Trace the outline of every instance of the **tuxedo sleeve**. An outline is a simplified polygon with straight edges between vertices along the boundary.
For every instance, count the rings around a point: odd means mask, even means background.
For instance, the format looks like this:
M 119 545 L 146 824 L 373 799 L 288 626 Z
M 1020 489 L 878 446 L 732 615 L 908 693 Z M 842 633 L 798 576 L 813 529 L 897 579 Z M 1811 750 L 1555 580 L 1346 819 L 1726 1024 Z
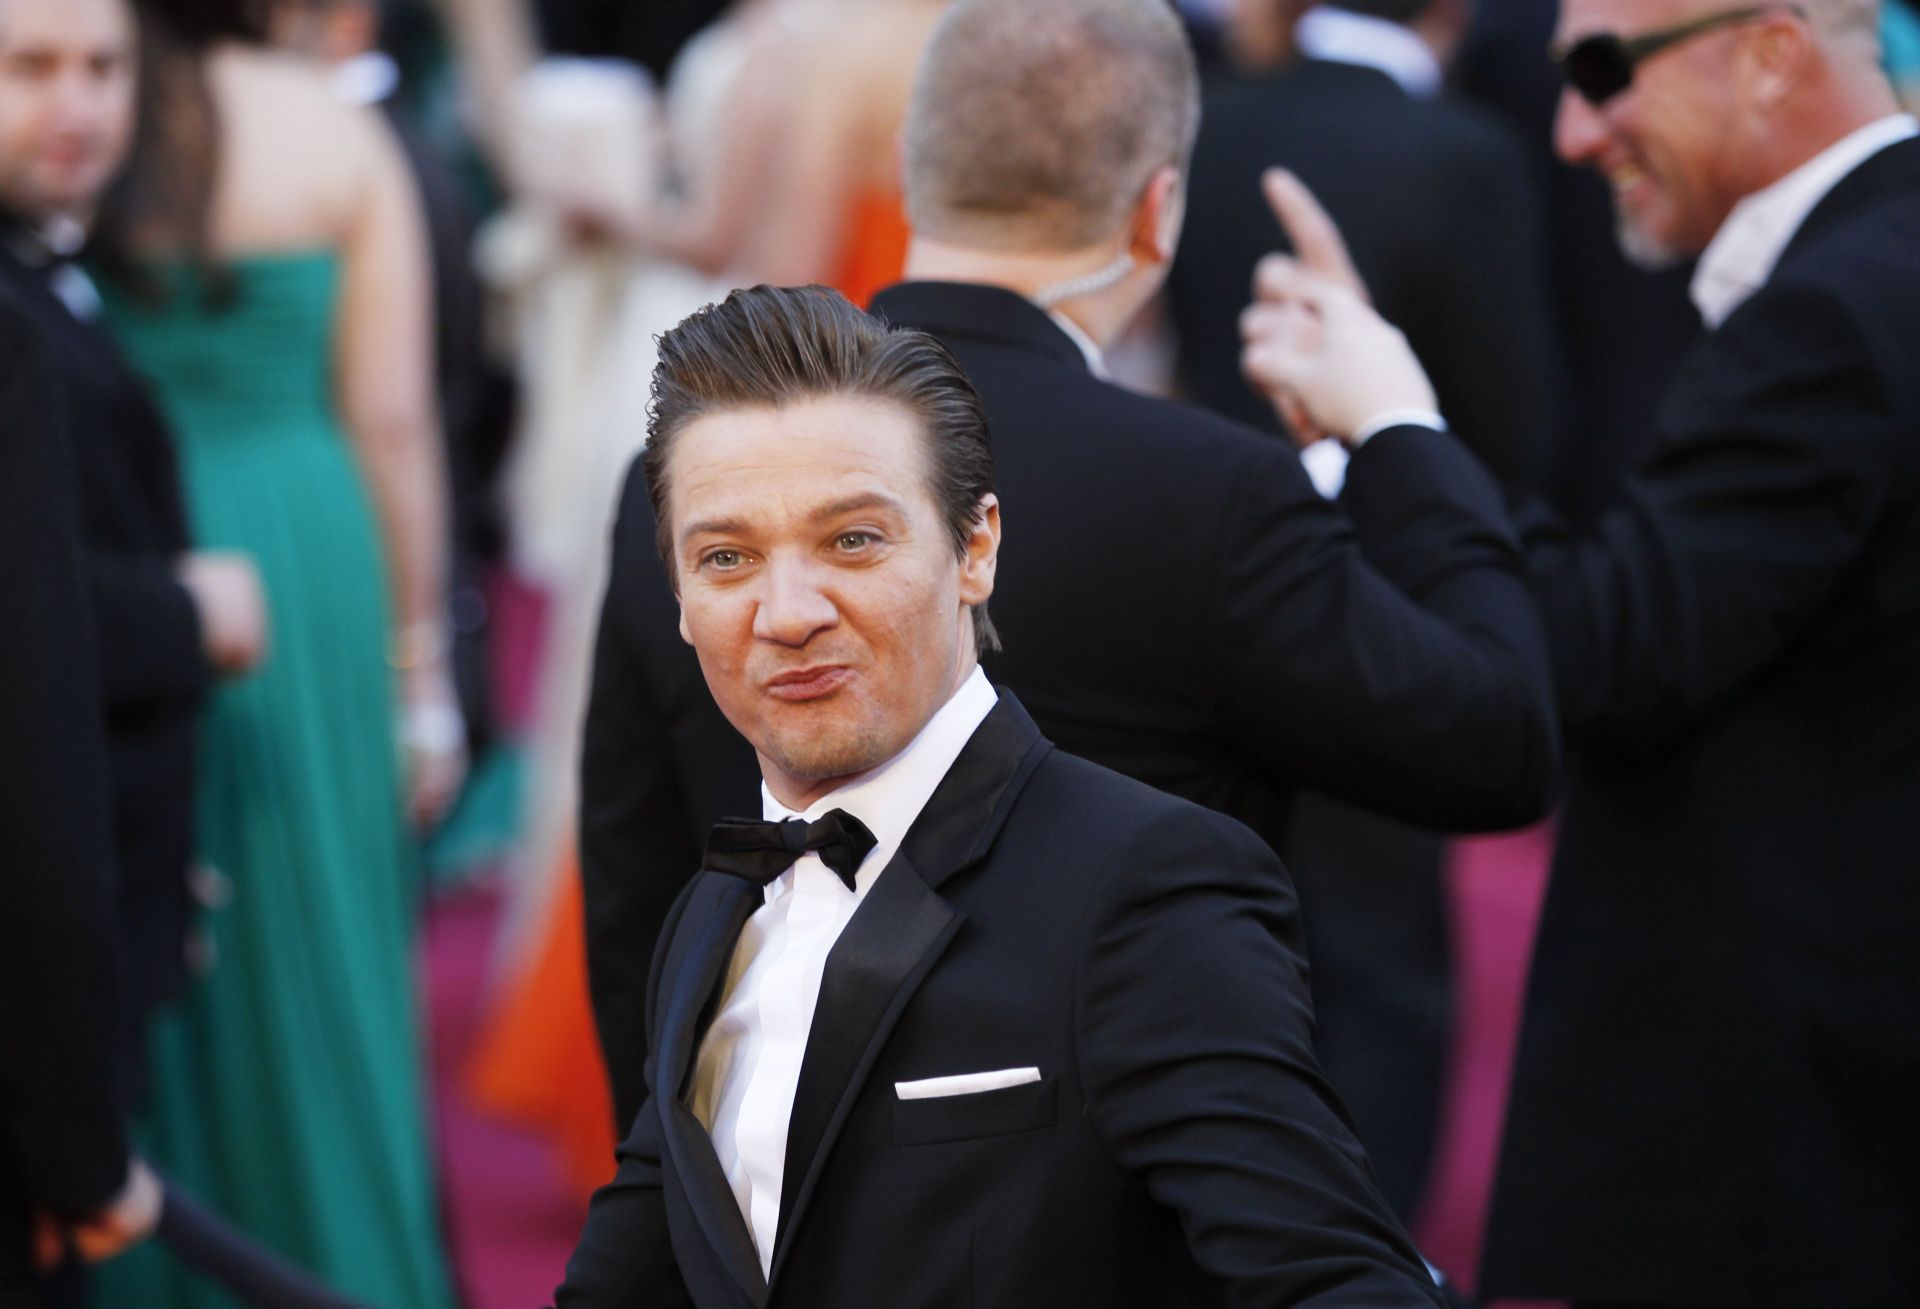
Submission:
M 649 641 L 677 630 L 677 605 L 655 551 L 652 513 L 639 460 L 629 473 L 614 534 L 608 590 L 602 606 L 584 731 L 581 771 L 580 848 L 591 998 L 612 1089 L 618 1130 L 625 1133 L 644 1097 L 647 967 L 670 905 L 698 865 L 702 850 L 688 831 L 683 784 L 671 747 L 671 724 L 648 653 Z
M 1904 412 L 1887 379 L 1910 364 L 1876 357 L 1840 297 L 1803 281 L 1766 289 L 1730 318 L 1688 362 L 1662 413 L 1662 437 L 1592 536 L 1576 539 L 1535 508 L 1524 518 L 1533 589 L 1546 621 L 1564 720 L 1584 745 L 1627 756 L 1654 750 L 1690 730 L 1754 684 L 1826 606 L 1870 544 L 1892 496 L 1914 493 L 1912 439 L 1920 414 Z
M 1456 830 L 1508 828 L 1538 819 L 1551 799 L 1560 749 L 1544 634 L 1526 585 L 1522 556 L 1496 484 L 1452 437 L 1426 429 L 1397 426 L 1374 435 L 1353 457 L 1341 506 L 1320 500 L 1291 454 L 1280 454 L 1245 477 L 1226 518 L 1211 576 L 1215 628 L 1208 636 L 1223 673 L 1213 691 L 1220 722 L 1250 757 L 1341 799 L 1420 826 Z
M 1310 1003 L 1295 898 L 1283 868 L 1255 835 L 1229 820 L 1181 809 L 1142 831 L 1089 916 L 1077 1001 L 1077 1044 L 1090 1121 L 1117 1161 L 1180 1219 L 1194 1261 L 1226 1289 L 1226 1305 L 1390 1308 L 1441 1304 L 1434 1284 L 1371 1177 L 1363 1150 L 1314 1060 Z
M 0 647 L 0 848 L 0 1080 L 0 1162 L 29 1202 L 75 1216 L 107 1202 L 124 1180 L 129 1155 L 115 1101 L 113 1060 L 117 1033 L 118 967 L 111 902 L 113 873 L 106 747 L 79 545 L 77 482 L 45 364 L 25 324 L 0 308 L 0 492 L 0 612 L 8 619 Z
M 99 637 L 102 682 L 109 714 L 124 710 L 136 711 L 156 704 L 190 706 L 203 696 L 212 677 L 204 653 L 199 617 L 190 595 L 164 563 L 94 550 L 87 559 L 87 572 Z

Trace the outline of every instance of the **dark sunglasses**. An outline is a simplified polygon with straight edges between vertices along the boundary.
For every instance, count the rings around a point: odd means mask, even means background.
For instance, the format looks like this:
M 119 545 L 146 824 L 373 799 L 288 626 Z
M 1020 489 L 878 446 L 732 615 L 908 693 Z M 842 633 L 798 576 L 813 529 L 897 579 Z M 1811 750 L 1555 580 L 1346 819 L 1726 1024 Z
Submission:
M 1550 57 L 1558 64 L 1568 84 L 1591 105 L 1598 107 L 1631 86 L 1636 66 L 1650 56 L 1690 38 L 1722 27 L 1782 12 L 1800 13 L 1798 6 L 1769 4 L 1743 7 L 1712 14 L 1637 36 L 1624 38 L 1614 33 L 1599 33 L 1582 38 L 1565 49 L 1550 51 Z

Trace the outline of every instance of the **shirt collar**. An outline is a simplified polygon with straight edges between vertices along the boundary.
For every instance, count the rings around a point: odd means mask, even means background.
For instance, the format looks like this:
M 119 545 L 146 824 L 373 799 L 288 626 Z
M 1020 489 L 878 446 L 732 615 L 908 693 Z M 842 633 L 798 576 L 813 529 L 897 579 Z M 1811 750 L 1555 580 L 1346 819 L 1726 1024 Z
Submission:
M 1079 324 L 1057 309 L 1044 310 L 1053 322 L 1070 338 L 1086 360 L 1089 368 L 1095 377 L 1105 380 L 1108 376 L 1106 369 L 1104 353 L 1099 345 Z
M 1690 285 L 1690 294 L 1706 326 L 1716 328 L 1767 281 L 1784 250 L 1812 210 L 1840 181 L 1870 157 L 1893 143 L 1920 133 L 1920 124 L 1912 115 L 1896 114 L 1882 118 L 1847 135 L 1775 182 L 1742 198 L 1733 208 L 1701 256 Z
M 865 824 L 877 839 L 874 849 L 862 866 L 863 872 L 884 867 L 981 722 L 996 707 L 998 696 L 979 666 L 898 755 L 815 800 L 801 813 L 783 806 L 762 782 L 763 817 L 774 822 L 799 817 L 811 822 L 833 809 L 844 809 Z
M 1323 4 L 1310 9 L 1297 23 L 1294 36 L 1301 51 L 1311 58 L 1372 68 L 1390 77 L 1410 96 L 1427 100 L 1440 94 L 1444 73 L 1431 48 L 1418 36 L 1401 24 Z
M 39 222 L 10 217 L 4 226 L 9 247 L 17 259 L 31 267 L 44 268 L 52 264 L 73 259 L 85 245 L 87 234 L 86 225 L 66 214 L 55 214 Z

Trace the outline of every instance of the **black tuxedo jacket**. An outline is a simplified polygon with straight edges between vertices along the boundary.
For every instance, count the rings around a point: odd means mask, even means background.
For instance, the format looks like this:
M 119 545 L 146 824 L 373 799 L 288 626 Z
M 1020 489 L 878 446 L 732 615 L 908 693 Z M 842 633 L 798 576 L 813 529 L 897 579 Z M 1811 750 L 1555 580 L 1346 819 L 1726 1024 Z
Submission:
M 95 625 L 110 751 L 119 901 L 128 955 L 130 993 L 146 1008 L 170 999 L 185 979 L 184 942 L 189 920 L 188 868 L 193 851 L 193 766 L 197 710 L 210 679 L 195 606 L 173 574 L 174 560 L 189 544 L 169 428 L 105 331 L 76 317 L 50 290 L 44 270 L 26 266 L 0 240 L 0 282 L 15 291 L 48 347 L 51 374 L 63 389 L 81 496 L 83 544 Z M 129 1071 L 141 1064 L 136 1043 L 129 1050 Z
M 82 579 L 76 482 L 61 421 L 61 395 L 50 379 L 53 358 L 18 298 L 0 286 L 0 561 L 0 609 L 6 630 L 0 638 L 0 1304 L 33 1304 L 26 1217 L 36 1207 L 77 1216 L 103 1205 L 123 1181 L 128 1159 L 112 1078 L 118 1023 L 107 764 L 91 625 Z
M 1363 1155 L 1315 1066 L 1295 902 L 1272 853 L 1240 825 L 1053 750 L 1017 703 L 1005 696 L 969 741 L 829 955 L 793 1109 L 771 1278 L 764 1279 L 745 1224 L 703 1128 L 684 1103 L 701 1036 L 758 887 L 704 871 L 680 894 L 653 965 L 648 1099 L 625 1142 L 618 1177 L 598 1194 L 557 1302 L 564 1309 L 671 1306 L 916 1306 L 1435 1305 L 1438 1294 L 1371 1182 Z M 1041 1081 L 972 1095 L 902 1102 L 894 1082 L 1032 1065 Z
M 1534 962 L 1485 1267 L 1489 1290 L 1621 1303 L 1862 1306 L 1911 1304 L 1920 1285 L 1920 729 L 1920 189 L 1920 140 L 1878 153 L 1840 183 L 1811 213 L 1768 282 L 1690 356 L 1665 404 L 1654 449 L 1596 536 L 1576 541 L 1537 531 L 1532 559 L 1577 762 Z
M 1252 427 L 1279 430 L 1273 407 L 1241 376 L 1237 312 L 1250 300 L 1254 264 L 1287 242 L 1260 193 L 1260 175 L 1268 167 L 1284 164 L 1309 186 L 1339 224 L 1378 309 L 1403 330 L 1431 374 L 1443 414 L 1503 481 L 1544 486 L 1554 474 L 1564 364 L 1553 333 L 1538 203 L 1524 154 L 1506 125 L 1479 109 L 1449 101 L 1415 99 L 1379 70 L 1336 62 L 1303 60 L 1262 76 L 1222 80 L 1209 88 L 1191 170 L 1188 216 L 1167 294 L 1180 345 L 1181 372 L 1194 400 Z

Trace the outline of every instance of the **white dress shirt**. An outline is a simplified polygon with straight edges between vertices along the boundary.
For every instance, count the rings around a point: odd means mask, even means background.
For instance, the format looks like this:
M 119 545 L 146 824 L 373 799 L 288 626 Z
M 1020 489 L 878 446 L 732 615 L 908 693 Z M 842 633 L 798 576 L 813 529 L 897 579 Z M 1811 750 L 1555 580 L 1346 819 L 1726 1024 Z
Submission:
M 1739 200 L 1702 254 L 1690 285 L 1690 294 L 1708 329 L 1716 328 L 1767 281 L 1785 248 L 1816 205 L 1848 174 L 1883 148 L 1920 133 L 1920 125 L 1912 115 L 1894 113 L 1867 125 L 1846 136 L 1772 184 Z
M 688 1106 L 710 1134 L 719 1162 L 749 1227 L 764 1273 L 769 1273 L 776 1235 L 790 1118 L 828 953 L 973 733 L 997 702 L 997 695 L 978 667 L 900 755 L 822 797 L 798 815 L 780 804 L 762 784 L 763 816 L 776 821 L 797 817 L 812 821 L 838 807 L 866 824 L 877 842 L 857 871 L 852 891 L 812 852 L 765 887 L 765 901 L 744 924 L 733 954 L 716 1016 L 700 1043 Z

